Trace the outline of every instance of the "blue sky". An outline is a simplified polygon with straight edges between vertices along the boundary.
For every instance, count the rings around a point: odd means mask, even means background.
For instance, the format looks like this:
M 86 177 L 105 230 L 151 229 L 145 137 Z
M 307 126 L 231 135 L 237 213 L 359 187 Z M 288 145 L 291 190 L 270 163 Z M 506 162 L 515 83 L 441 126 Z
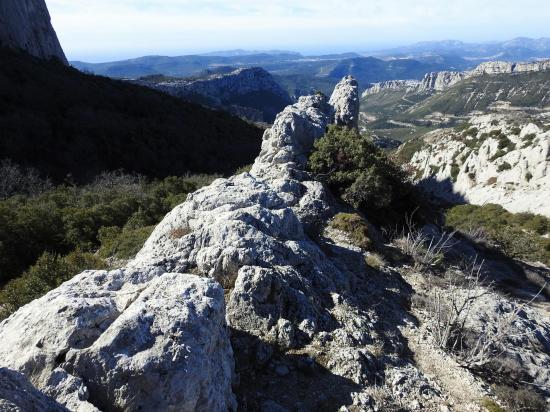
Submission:
M 239 48 L 250 49 L 283 49 L 300 51 L 306 53 L 361 51 L 428 40 L 458 39 L 465 41 L 506 40 L 517 36 L 550 37 L 550 0 L 544 0 L 275 0 L 46 0 L 54 25 L 66 53 L 71 60 L 101 61 L 121 59 L 151 54 L 178 55 Z

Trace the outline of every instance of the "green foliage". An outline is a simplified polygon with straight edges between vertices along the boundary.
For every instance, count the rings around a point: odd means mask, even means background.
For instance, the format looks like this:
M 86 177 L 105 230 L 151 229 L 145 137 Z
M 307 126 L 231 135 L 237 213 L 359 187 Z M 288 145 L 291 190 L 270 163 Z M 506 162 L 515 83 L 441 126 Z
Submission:
M 463 205 L 454 206 L 446 211 L 446 225 L 465 232 L 469 232 L 474 228 L 481 228 L 489 237 L 489 241 L 509 256 L 515 258 L 534 261 L 540 261 L 546 264 L 550 264 L 550 239 L 541 236 L 550 232 L 550 219 L 542 216 L 528 213 L 512 214 L 499 205 L 489 204 L 483 206 Z
M 348 236 L 350 241 L 356 246 L 367 251 L 372 250 L 374 245 L 369 235 L 369 226 L 365 219 L 355 213 L 338 213 L 333 219 L 330 224 L 331 227 L 345 232 Z
M 86 251 L 96 251 L 100 244 L 99 232 L 101 228 L 119 228 L 127 237 L 131 235 L 142 236 L 141 228 L 156 224 L 174 207 L 184 201 L 187 194 L 212 181 L 217 176 L 195 175 L 180 177 L 171 177 L 158 181 L 148 182 L 139 177 L 116 174 L 107 174 L 100 177 L 92 184 L 80 187 L 62 185 L 34 197 L 16 196 L 0 201 L 0 284 L 18 276 L 38 259 L 44 251 L 65 255 L 76 248 Z M 132 249 L 127 239 L 119 238 L 115 243 L 119 242 L 123 250 L 122 254 L 127 255 Z M 103 250 L 111 250 L 107 247 Z
M 531 172 L 527 172 L 525 176 L 526 180 L 529 182 L 533 177 L 533 176 Z
M 98 236 L 101 243 L 101 247 L 99 250 L 99 255 L 105 258 L 110 257 L 114 257 L 118 259 L 130 259 L 136 255 L 152 232 L 155 226 L 148 226 L 136 228 L 127 228 L 121 229 L 115 226 L 116 227 L 102 227 L 99 231 Z
M 70 279 L 75 275 L 87 269 L 102 269 L 106 268 L 105 262 L 100 258 L 90 253 L 76 250 L 65 256 L 44 252 L 33 266 L 30 267 L 22 276 L 7 283 L 0 292 L 0 319 L 5 318 L 22 306 L 43 295 Z
M 457 163 L 453 163 L 451 166 L 451 178 L 453 182 L 456 182 L 458 175 L 460 172 L 460 167 Z
M 503 162 L 502 164 L 498 166 L 497 170 L 498 172 L 502 172 L 508 170 L 509 170 L 513 167 L 507 162 Z
M 544 411 L 547 405 L 545 399 L 534 390 L 529 388 L 523 388 L 517 389 L 507 386 L 499 385 L 494 388 L 496 396 L 504 402 L 511 411 L 534 412 Z
M 506 412 L 508 411 L 497 404 L 497 403 L 489 398 L 483 398 L 480 405 L 487 409 L 488 412 Z
M 476 137 L 479 130 L 475 127 L 471 127 L 464 132 L 464 136 Z
M 369 214 L 369 219 L 378 219 L 382 221 L 394 218 L 402 217 L 416 207 L 412 187 L 407 181 L 405 173 L 382 152 L 367 139 L 354 130 L 335 126 L 331 126 L 325 136 L 315 142 L 314 149 L 309 160 L 309 167 L 316 176 L 327 184 L 334 194 L 353 207 Z

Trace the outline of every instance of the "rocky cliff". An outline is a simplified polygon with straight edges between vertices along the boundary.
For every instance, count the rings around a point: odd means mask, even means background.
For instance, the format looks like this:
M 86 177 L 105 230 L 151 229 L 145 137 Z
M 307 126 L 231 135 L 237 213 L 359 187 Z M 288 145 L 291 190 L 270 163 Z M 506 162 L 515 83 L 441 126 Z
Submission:
M 225 74 L 216 74 L 197 79 L 173 79 L 161 81 L 141 80 L 136 82 L 187 100 L 193 101 L 213 107 L 222 108 L 242 117 L 255 121 L 273 122 L 275 115 L 291 102 L 288 93 L 281 88 L 267 71 L 261 68 L 241 68 Z
M 2 0 L 0 3 L 0 45 L 5 47 L 18 48 L 26 51 L 32 55 L 42 58 L 49 58 L 54 57 L 68 65 L 67 61 L 56 34 L 51 24 L 50 16 L 46 5 L 45 0 Z
M 352 244 L 341 231 L 331 229 L 329 223 L 342 206 L 306 170 L 308 156 L 315 140 L 323 135 L 331 122 L 356 128 L 359 107 L 357 82 L 345 77 L 329 100 L 321 94 L 300 98 L 297 103 L 284 109 L 264 135 L 262 148 L 250 172 L 218 180 L 192 194 L 162 220 L 137 256 L 121 270 L 85 272 L 23 308 L 0 324 L 0 365 L 23 373 L 38 389 L 73 411 L 111 410 L 212 411 L 242 410 L 247 411 L 376 411 L 395 407 L 430 410 L 476 410 L 478 399 L 488 392 L 474 375 L 463 369 L 440 350 L 436 351 L 410 311 L 411 285 L 390 265 L 379 271 L 368 265 L 365 251 Z M 530 337 L 507 337 L 514 349 L 501 355 L 527 369 L 528 379 L 538 385 L 548 385 L 548 323 L 530 308 L 522 309 L 521 328 L 535 328 L 542 343 L 537 346 Z M 519 306 L 488 292 L 483 305 L 472 311 L 471 327 L 485 329 L 502 314 Z
M 550 132 L 537 121 L 529 121 L 529 116 L 525 114 L 513 114 L 503 115 L 491 114 L 471 118 L 469 122 L 470 126 L 465 132 L 458 132 L 448 129 L 431 132 L 422 139 L 422 147 L 413 155 L 410 164 L 417 172 L 422 186 L 440 198 L 453 202 L 466 202 L 481 205 L 488 203 L 500 204 L 511 212 L 530 212 L 550 216 Z
M 491 75 L 507 73 L 520 73 L 537 72 L 550 70 L 550 60 L 543 60 L 541 61 L 522 63 L 513 63 L 498 61 L 482 63 L 474 69 L 470 71 L 460 72 L 447 71 L 427 73 L 422 80 L 394 80 L 380 83 L 376 83 L 364 92 L 362 97 L 366 97 L 373 94 L 379 93 L 385 90 L 397 90 L 415 93 L 443 91 L 465 79 L 486 74 Z

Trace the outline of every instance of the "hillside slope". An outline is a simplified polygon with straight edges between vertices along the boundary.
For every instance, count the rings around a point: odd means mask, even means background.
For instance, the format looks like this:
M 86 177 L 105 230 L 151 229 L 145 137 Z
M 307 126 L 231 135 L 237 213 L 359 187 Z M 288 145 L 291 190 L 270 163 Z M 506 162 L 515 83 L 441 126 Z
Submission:
M 8 158 L 23 165 L 34 167 L 58 181 L 69 175 L 80 181 L 92 178 L 101 171 L 121 169 L 156 177 L 183 174 L 190 171 L 228 173 L 240 166 L 251 162 L 260 146 L 262 131 L 224 112 L 211 110 L 150 89 L 106 78 L 88 75 L 55 62 L 47 62 L 7 49 L 0 49 L 0 129 L 2 137 L 0 144 L 0 159 Z
M 442 93 L 433 96 L 408 109 L 405 114 L 408 118 L 419 118 L 434 112 L 438 112 L 455 115 L 465 115 L 473 111 L 485 111 L 495 107 L 498 101 L 515 107 L 525 107 L 542 108 L 550 105 L 550 71 L 543 72 L 521 73 L 511 74 L 507 73 L 495 75 L 484 75 L 467 79 L 458 83 Z
M 213 74 L 197 78 L 183 79 L 158 77 L 154 76 L 137 80 L 136 84 L 147 86 L 183 99 L 216 108 L 220 108 L 238 116 L 254 121 L 272 123 L 277 114 L 290 104 L 291 100 L 287 92 L 279 86 L 270 74 L 262 68 L 241 68 L 225 73 Z
M 512 213 L 529 212 L 550 217 L 550 206 L 548 202 L 550 195 L 550 123 L 520 112 L 511 114 L 492 114 L 474 117 L 469 120 L 468 128 L 461 132 L 453 129 L 443 129 L 432 132 L 417 140 L 405 144 L 400 150 L 401 155 L 411 151 L 409 166 L 416 171 L 421 186 L 436 197 L 448 202 L 482 205 L 490 203 L 499 204 Z

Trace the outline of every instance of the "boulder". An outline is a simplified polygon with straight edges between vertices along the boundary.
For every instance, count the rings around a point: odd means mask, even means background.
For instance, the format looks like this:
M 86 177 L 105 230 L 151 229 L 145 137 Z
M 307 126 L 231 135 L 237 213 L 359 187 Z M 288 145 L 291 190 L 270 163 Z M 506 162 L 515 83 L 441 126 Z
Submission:
M 158 268 L 142 268 L 142 270 L 93 271 L 85 272 L 39 299 L 24 307 L 0 324 L 0 364 L 22 372 L 38 388 L 72 410 L 79 411 L 116 410 L 174 410 L 195 411 L 230 410 L 235 408 L 231 386 L 233 370 L 233 360 L 225 319 L 223 289 L 214 281 L 191 275 L 166 273 Z
M 22 374 L 6 368 L 0 368 L 0 411 L 11 412 L 46 411 L 51 412 L 69 412 L 69 410 L 51 398 L 34 388 Z

